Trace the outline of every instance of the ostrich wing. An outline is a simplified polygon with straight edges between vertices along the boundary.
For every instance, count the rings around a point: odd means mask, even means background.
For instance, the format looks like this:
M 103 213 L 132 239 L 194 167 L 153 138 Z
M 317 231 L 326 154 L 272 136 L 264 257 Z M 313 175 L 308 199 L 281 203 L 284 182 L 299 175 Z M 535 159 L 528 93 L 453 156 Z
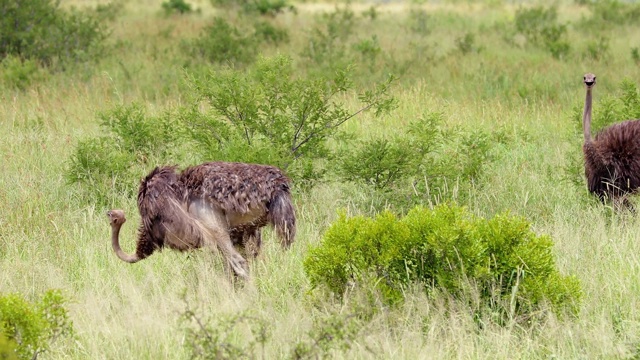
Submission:
M 191 198 L 203 198 L 225 211 L 234 212 L 242 214 L 247 213 L 251 209 L 260 208 L 266 210 L 270 201 L 277 191 L 289 191 L 288 179 L 279 168 L 264 165 L 222 162 L 210 162 L 185 169 L 180 176 L 180 180 L 185 186 L 185 195 Z
M 138 196 L 138 206 L 141 217 L 140 235 L 146 251 L 152 250 L 146 247 L 160 247 L 167 245 L 180 249 L 200 246 L 202 241 L 202 231 L 197 222 L 188 214 L 182 201 L 184 190 L 178 180 L 178 175 L 175 170 L 175 166 L 155 168 L 141 183 Z

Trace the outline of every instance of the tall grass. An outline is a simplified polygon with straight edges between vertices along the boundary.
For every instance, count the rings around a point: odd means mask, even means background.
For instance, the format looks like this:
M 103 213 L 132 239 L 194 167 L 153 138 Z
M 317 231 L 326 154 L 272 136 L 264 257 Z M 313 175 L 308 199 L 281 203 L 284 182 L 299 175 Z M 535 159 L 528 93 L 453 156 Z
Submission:
M 594 100 L 616 93 L 623 78 L 640 84 L 640 69 L 631 56 L 631 48 L 640 46 L 638 22 L 613 25 L 603 30 L 609 41 L 608 57 L 586 57 L 591 35 L 578 27 L 581 17 L 591 15 L 589 8 L 571 3 L 558 6 L 559 21 L 569 23 L 570 58 L 556 60 L 546 49 L 528 45 L 515 47 L 504 41 L 518 7 L 493 1 L 470 4 L 465 2 L 402 3 L 377 6 L 375 21 L 361 18 L 371 4 L 354 4 L 351 8 L 359 20 L 353 38 L 365 39 L 369 31 L 375 31 L 383 54 L 359 68 L 361 85 L 390 71 L 402 76 L 393 91 L 399 102 L 396 110 L 380 119 L 366 113 L 345 123 L 345 130 L 362 138 L 395 132 L 429 111 L 442 112 L 447 126 L 505 131 L 512 141 L 498 149 L 501 161 L 486 164 L 481 191 L 468 190 L 467 205 L 472 212 L 486 217 L 507 210 L 531 220 L 535 231 L 554 238 L 556 258 L 561 272 L 579 276 L 584 292 L 583 306 L 577 317 L 558 319 L 551 317 L 529 328 L 516 323 L 500 326 L 489 323 L 481 329 L 468 308 L 445 306 L 447 295 L 426 296 L 419 291 L 408 291 L 406 303 L 398 308 L 380 308 L 346 349 L 334 348 L 327 356 L 339 358 L 632 358 L 640 353 L 640 222 L 635 215 L 615 213 L 592 199 L 583 187 L 577 187 L 563 179 L 568 153 L 581 152 L 573 139 L 573 110 L 584 102 L 583 73 L 592 72 L 599 76 Z M 77 338 L 56 345 L 48 358 L 107 359 L 181 359 L 190 357 L 180 316 L 185 310 L 184 298 L 214 324 L 217 318 L 246 311 L 268 321 L 271 338 L 256 354 L 265 358 L 288 358 L 295 343 L 308 341 L 315 320 L 337 313 L 349 314 L 352 299 L 341 302 L 318 298 L 310 289 L 301 264 L 310 245 L 317 243 L 341 207 L 351 213 L 367 212 L 368 196 L 334 181 L 294 194 L 300 228 L 293 249 L 283 253 L 271 231 L 266 231 L 264 254 L 251 264 L 251 280 L 241 288 L 228 283 L 220 256 L 202 251 L 186 254 L 164 251 L 130 267 L 113 256 L 108 239 L 110 231 L 103 207 L 90 205 L 76 187 L 68 185 L 63 172 L 76 143 L 100 133 L 98 113 L 123 103 L 142 102 L 151 115 L 184 104 L 184 71 L 207 71 L 207 65 L 186 55 L 180 42 L 197 37 L 217 12 L 206 1 L 190 2 L 203 10 L 190 15 L 163 17 L 161 0 L 127 4 L 112 28 L 113 51 L 96 65 L 83 65 L 72 71 L 52 74 L 21 91 L 5 85 L 0 91 L 0 292 L 17 291 L 34 298 L 48 288 L 60 288 L 71 301 L 70 312 Z M 290 43 L 261 50 L 266 54 L 289 53 L 297 63 L 305 63 L 300 51 L 308 41 L 310 28 L 324 11 L 334 11 L 334 4 L 299 3 L 297 12 L 278 15 L 273 22 L 292 28 Z M 120 194 L 113 206 L 125 209 L 130 216 L 121 236 L 125 251 L 132 252 L 138 216 L 134 199 Z M 460 52 L 456 40 L 471 31 L 478 51 Z M 341 98 L 351 108 L 358 106 L 354 93 Z M 427 30 L 409 26 L 423 15 Z M 141 178 L 151 169 L 138 169 Z M 67 5 L 87 5 L 71 1 Z M 301 72 L 318 70 L 304 67 Z

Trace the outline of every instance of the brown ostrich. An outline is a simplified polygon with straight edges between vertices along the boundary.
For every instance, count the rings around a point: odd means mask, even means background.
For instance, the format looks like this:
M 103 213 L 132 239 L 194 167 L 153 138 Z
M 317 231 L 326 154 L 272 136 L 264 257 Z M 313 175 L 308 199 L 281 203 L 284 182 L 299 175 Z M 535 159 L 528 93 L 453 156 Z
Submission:
M 636 191 L 640 186 L 640 120 L 629 120 L 614 124 L 602 130 L 592 140 L 590 130 L 592 114 L 592 90 L 596 83 L 596 77 L 593 73 L 584 74 L 583 80 L 586 88 L 586 95 L 583 118 L 585 171 L 589 191 L 598 196 L 603 202 L 607 198 L 612 199 L 617 204 L 630 205 L 625 195 Z
M 134 263 L 151 255 L 155 250 L 167 247 L 181 251 L 203 247 L 216 248 L 221 251 L 227 263 L 237 276 L 244 279 L 248 278 L 248 263 L 234 246 L 238 247 L 250 256 L 257 256 L 260 250 L 261 240 L 260 229 L 270 222 L 274 227 L 284 248 L 288 248 L 295 239 L 296 221 L 289 189 L 289 180 L 280 169 L 270 166 L 251 164 L 220 162 L 210 162 L 188 168 L 177 174 L 175 166 L 157 167 L 141 181 L 138 196 L 138 207 L 141 218 L 135 255 L 123 253 L 119 243 L 119 230 L 126 220 L 123 210 L 111 210 L 107 212 L 112 229 L 112 247 L 117 256 L 123 261 Z

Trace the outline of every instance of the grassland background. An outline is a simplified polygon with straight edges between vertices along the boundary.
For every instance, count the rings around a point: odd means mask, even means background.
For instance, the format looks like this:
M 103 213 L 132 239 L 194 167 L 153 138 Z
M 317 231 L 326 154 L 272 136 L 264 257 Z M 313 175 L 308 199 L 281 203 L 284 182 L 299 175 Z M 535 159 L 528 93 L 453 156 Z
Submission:
M 584 102 L 583 73 L 592 72 L 599 76 L 594 100 L 615 93 L 624 78 L 640 83 L 640 67 L 630 56 L 630 48 L 640 46 L 640 24 L 610 27 L 601 32 L 611 40 L 607 56 L 599 60 L 583 56 L 587 43 L 599 34 L 569 31 L 573 55 L 568 59 L 555 59 L 543 49 L 532 47 L 517 48 L 506 45 L 492 25 L 511 21 L 520 3 L 494 1 L 480 2 L 442 2 L 418 4 L 395 2 L 376 4 L 379 17 L 375 22 L 363 22 L 359 32 L 377 31 L 382 49 L 399 58 L 411 56 L 413 35 L 400 26 L 411 9 L 422 8 L 428 12 L 432 30 L 426 37 L 435 57 L 416 61 L 393 89 L 400 106 L 390 114 L 378 119 L 367 113 L 348 121 L 345 128 L 363 138 L 394 132 L 428 111 L 443 112 L 448 126 L 507 130 L 515 139 L 498 161 L 485 170 L 483 190 L 472 194 L 468 208 L 484 217 L 507 210 L 532 220 L 534 231 L 552 236 L 561 272 L 578 276 L 584 288 L 584 302 L 578 317 L 561 320 L 552 318 L 533 328 L 490 325 L 480 331 L 465 308 L 445 311 L 440 302 L 417 293 L 408 294 L 405 306 L 380 312 L 360 333 L 350 350 L 331 353 L 335 358 L 525 358 L 634 358 L 640 349 L 640 223 L 636 216 L 615 214 L 591 199 L 585 190 L 562 181 L 568 153 L 581 151 L 575 138 L 575 111 Z M 212 320 L 249 309 L 270 323 L 271 339 L 260 353 L 266 358 L 281 358 L 290 353 L 292 343 L 303 340 L 317 317 L 341 310 L 341 303 L 312 301 L 301 263 L 308 248 L 318 242 L 340 207 L 356 213 L 367 198 L 346 197 L 341 185 L 332 182 L 294 195 L 299 222 L 298 240 L 289 252 L 281 251 L 271 231 L 266 232 L 264 255 L 251 264 L 252 281 L 237 290 L 227 281 L 220 258 L 204 251 L 186 255 L 165 250 L 134 266 L 125 265 L 112 254 L 109 241 L 110 230 L 102 207 L 87 206 L 64 178 L 65 165 L 77 141 L 100 134 L 96 113 L 121 103 L 142 102 L 152 114 L 182 103 L 183 81 L 179 40 L 196 37 L 215 12 L 207 1 L 190 2 L 203 10 L 198 15 L 162 17 L 160 1 L 132 1 L 112 25 L 111 41 L 118 43 L 114 51 L 96 65 L 82 65 L 71 71 L 54 74 L 24 90 L 0 89 L 0 289 L 34 296 L 49 288 L 61 288 L 71 301 L 69 306 L 77 337 L 60 343 L 45 358 L 110 359 L 181 359 L 189 356 L 179 318 L 185 307 L 182 297 L 184 291 L 200 312 Z M 291 43 L 277 50 L 297 58 L 295 49 L 305 42 L 304 31 L 318 13 L 334 10 L 334 4 L 300 3 L 297 14 L 279 14 L 278 21 L 299 31 L 291 31 Z M 138 219 L 134 199 L 122 196 L 116 206 L 126 210 L 130 221 L 123 229 L 123 247 L 131 253 Z M 583 6 L 568 2 L 559 4 L 560 19 L 574 23 L 590 12 Z M 482 51 L 463 54 L 456 52 L 455 39 L 471 31 Z M 63 6 L 95 6 L 99 1 L 63 1 Z M 358 15 L 372 4 L 356 3 L 351 8 Z M 346 95 L 343 100 L 356 107 L 355 95 Z M 150 169 L 140 169 L 141 177 Z

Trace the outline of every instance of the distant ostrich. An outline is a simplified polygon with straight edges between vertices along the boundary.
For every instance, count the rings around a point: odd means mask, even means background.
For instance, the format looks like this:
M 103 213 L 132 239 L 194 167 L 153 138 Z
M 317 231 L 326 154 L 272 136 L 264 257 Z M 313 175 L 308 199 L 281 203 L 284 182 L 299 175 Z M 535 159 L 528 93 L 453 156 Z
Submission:
M 592 90 L 596 83 L 596 77 L 593 73 L 584 74 L 583 80 L 586 87 L 586 95 L 583 118 L 585 173 L 587 179 L 589 192 L 597 195 L 603 202 L 607 197 L 614 200 L 616 204 L 630 205 L 624 195 L 636 191 L 640 186 L 640 120 L 629 120 L 614 124 L 600 131 L 593 141 L 590 133 L 592 110 Z
M 251 164 L 219 162 L 210 162 L 188 168 L 177 174 L 175 166 L 157 167 L 141 181 L 138 196 L 138 208 L 141 216 L 136 253 L 132 255 L 124 253 L 120 247 L 119 232 L 126 219 L 123 210 L 111 210 L 107 212 L 112 230 L 112 247 L 117 256 L 123 261 L 134 263 L 147 257 L 164 246 L 181 251 L 203 247 L 218 248 L 235 274 L 242 279 L 248 279 L 248 263 L 233 245 L 253 256 L 259 255 L 261 243 L 260 229 L 268 223 L 272 224 L 281 240 L 282 248 L 288 248 L 294 240 L 296 231 L 296 221 L 291 199 L 288 179 L 277 167 Z

